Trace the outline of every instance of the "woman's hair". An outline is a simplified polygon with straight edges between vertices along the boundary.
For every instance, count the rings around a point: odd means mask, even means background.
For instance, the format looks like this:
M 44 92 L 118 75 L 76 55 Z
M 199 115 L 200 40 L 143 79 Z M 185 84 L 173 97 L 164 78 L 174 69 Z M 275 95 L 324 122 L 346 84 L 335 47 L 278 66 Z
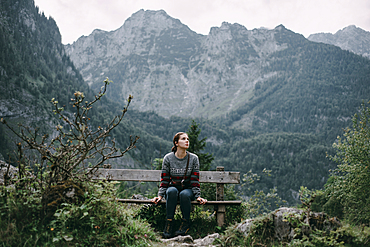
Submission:
M 186 134 L 185 132 L 178 132 L 178 134 L 177 132 L 173 138 L 173 145 L 174 145 L 171 150 L 171 151 L 175 153 L 177 151 L 177 147 L 176 144 L 178 141 L 181 135 Z

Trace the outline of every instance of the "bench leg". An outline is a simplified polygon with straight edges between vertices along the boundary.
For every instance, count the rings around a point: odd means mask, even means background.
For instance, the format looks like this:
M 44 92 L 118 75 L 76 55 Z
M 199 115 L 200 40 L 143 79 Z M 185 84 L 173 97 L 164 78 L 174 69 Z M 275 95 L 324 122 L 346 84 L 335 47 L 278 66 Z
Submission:
M 224 225 L 225 220 L 225 216 L 226 206 L 224 205 L 218 205 L 217 210 L 217 216 L 216 214 L 217 224 L 220 228 L 221 227 Z M 216 200 L 219 201 L 224 201 L 224 184 L 222 183 L 217 183 L 216 188 Z M 224 172 L 224 167 L 218 167 L 217 166 L 216 171 L 220 172 Z
M 217 221 L 217 224 L 220 228 L 221 227 L 224 225 L 225 219 L 226 206 L 224 205 L 218 205 L 216 217 Z

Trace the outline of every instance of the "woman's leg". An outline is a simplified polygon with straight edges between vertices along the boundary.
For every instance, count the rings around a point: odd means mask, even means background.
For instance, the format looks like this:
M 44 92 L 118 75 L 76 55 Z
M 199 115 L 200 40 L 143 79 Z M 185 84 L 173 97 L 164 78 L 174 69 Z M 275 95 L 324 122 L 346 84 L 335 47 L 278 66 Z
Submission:
M 189 221 L 190 219 L 191 205 L 191 201 L 195 199 L 193 193 L 191 189 L 185 189 L 181 191 L 179 195 L 180 201 L 180 206 L 183 217 L 186 221 Z
M 175 212 L 178 198 L 178 190 L 174 187 L 169 187 L 166 191 L 166 197 L 165 195 L 166 203 L 166 209 L 167 219 L 173 219 L 174 217 Z

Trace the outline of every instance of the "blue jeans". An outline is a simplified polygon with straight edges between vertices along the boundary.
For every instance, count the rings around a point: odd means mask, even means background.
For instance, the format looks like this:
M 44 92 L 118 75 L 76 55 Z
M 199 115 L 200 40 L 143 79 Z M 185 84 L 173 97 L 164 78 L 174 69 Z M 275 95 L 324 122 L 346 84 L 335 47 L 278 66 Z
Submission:
M 179 190 L 175 187 L 169 187 L 166 191 L 166 197 L 165 195 L 166 203 L 167 219 L 173 219 L 174 217 L 175 212 L 178 199 L 179 199 L 180 203 L 180 208 L 184 219 L 188 221 L 190 218 L 191 205 L 191 201 L 195 199 L 194 195 L 191 189 L 184 189 L 179 192 Z

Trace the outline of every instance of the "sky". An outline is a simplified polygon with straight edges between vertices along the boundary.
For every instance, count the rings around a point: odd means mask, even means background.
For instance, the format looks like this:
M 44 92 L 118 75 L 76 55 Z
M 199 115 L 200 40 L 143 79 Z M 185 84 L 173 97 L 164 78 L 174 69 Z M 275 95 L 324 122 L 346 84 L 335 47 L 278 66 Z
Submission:
M 303 35 L 307 38 L 311 34 L 324 32 L 329 33 L 334 33 L 350 25 L 354 25 L 370 32 L 370 0 L 34 0 L 36 5 L 47 17 L 51 16 L 56 22 L 62 36 L 62 44 L 72 43 L 82 36 L 89 36 L 95 28 L 107 31 L 115 30 L 121 27 L 127 18 L 141 9 L 148 10 L 164 10 L 169 16 L 178 19 L 192 30 L 201 34 L 207 35 L 212 27 L 220 27 L 222 22 L 237 23 L 243 25 L 249 30 L 262 27 L 272 29 L 281 24 L 292 31 Z

